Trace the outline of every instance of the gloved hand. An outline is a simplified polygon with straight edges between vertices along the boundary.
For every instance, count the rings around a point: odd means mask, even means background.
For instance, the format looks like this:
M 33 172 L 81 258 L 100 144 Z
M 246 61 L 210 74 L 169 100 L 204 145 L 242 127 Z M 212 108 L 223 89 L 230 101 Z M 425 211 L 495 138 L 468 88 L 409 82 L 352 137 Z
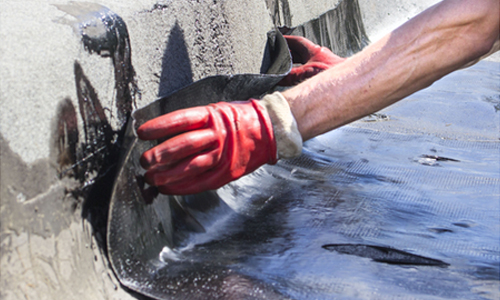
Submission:
M 293 36 L 285 35 L 291 54 L 293 62 L 298 64 L 302 64 L 301 66 L 293 67 L 291 72 L 278 84 L 282 86 L 290 86 L 295 85 L 327 69 L 344 61 L 346 59 L 333 54 L 327 47 L 322 47 L 301 36 Z
M 234 180 L 255 170 L 266 163 L 273 164 L 277 162 L 280 151 L 277 147 L 283 148 L 281 157 L 300 154 L 302 142 L 288 104 L 281 94 L 275 93 L 260 101 L 253 99 L 247 101 L 213 104 L 176 111 L 148 121 L 137 129 L 138 137 L 143 140 L 168 139 L 155 147 L 143 153 L 140 159 L 141 166 L 146 169 L 145 179 L 148 184 L 156 186 L 161 193 L 179 195 L 198 193 L 207 190 L 216 189 Z

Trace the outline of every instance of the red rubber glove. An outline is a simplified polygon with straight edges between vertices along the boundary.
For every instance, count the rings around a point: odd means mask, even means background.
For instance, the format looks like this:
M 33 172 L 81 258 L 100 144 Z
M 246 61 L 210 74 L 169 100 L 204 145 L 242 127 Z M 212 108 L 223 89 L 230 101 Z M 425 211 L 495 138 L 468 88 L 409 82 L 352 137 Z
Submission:
M 282 86 L 293 86 L 327 69 L 344 61 L 346 59 L 333 54 L 328 48 L 320 46 L 301 36 L 293 36 L 285 35 L 291 54 L 293 63 L 303 64 L 297 67 L 293 67 L 291 72 L 278 84 Z
M 156 118 L 145 123 L 137 129 L 138 138 L 145 140 L 168 139 L 155 147 L 143 153 L 140 160 L 141 165 L 146 169 L 145 179 L 148 184 L 157 186 L 160 193 L 178 195 L 193 194 L 208 190 L 216 189 L 234 180 L 255 170 L 266 163 L 274 164 L 277 160 L 277 149 L 272 124 L 267 111 L 257 100 L 251 99 L 243 102 L 220 103 L 180 110 Z

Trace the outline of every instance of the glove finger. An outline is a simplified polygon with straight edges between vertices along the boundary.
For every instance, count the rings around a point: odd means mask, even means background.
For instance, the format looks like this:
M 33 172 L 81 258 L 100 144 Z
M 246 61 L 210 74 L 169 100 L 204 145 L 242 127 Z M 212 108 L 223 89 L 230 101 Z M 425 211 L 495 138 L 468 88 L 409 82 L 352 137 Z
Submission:
M 304 64 L 308 62 L 314 54 L 322 48 L 320 46 L 303 37 L 299 36 L 284 36 L 286 40 L 292 56 L 293 63 L 299 63 Z
M 146 170 L 152 168 L 162 166 L 168 166 L 188 157 L 214 147 L 217 143 L 219 138 L 212 129 L 202 129 L 184 133 L 169 139 L 160 144 L 146 151 L 141 155 L 140 162 L 141 166 Z
M 204 127 L 207 123 L 210 117 L 210 114 L 206 107 L 195 107 L 176 111 L 161 116 L 146 122 L 137 129 L 138 137 L 143 140 L 153 140 L 167 137 L 175 135 L 179 133 Z
M 197 185 L 198 183 L 196 179 L 200 173 L 201 174 L 211 169 L 217 164 L 220 159 L 220 153 L 219 149 L 214 149 L 214 150 L 187 158 L 175 165 L 171 166 L 160 166 L 157 168 L 152 169 L 146 172 L 144 176 L 146 182 L 151 185 L 158 186 L 158 187 L 178 182 L 183 182 L 184 185 Z
M 221 166 L 216 168 L 211 168 L 193 178 L 190 178 L 190 181 L 182 181 L 172 182 L 158 187 L 159 193 L 174 195 L 183 195 L 194 194 L 209 190 L 215 190 L 244 175 L 254 171 L 257 168 L 246 169 L 244 173 L 232 174 L 228 171 L 228 167 Z M 228 162 L 222 162 L 223 164 Z
M 321 72 L 329 68 L 329 66 L 325 64 L 321 63 L 311 63 L 301 66 L 292 68 L 289 74 L 278 83 L 278 85 L 283 86 L 291 86 L 296 85 L 305 80 L 312 77 Z

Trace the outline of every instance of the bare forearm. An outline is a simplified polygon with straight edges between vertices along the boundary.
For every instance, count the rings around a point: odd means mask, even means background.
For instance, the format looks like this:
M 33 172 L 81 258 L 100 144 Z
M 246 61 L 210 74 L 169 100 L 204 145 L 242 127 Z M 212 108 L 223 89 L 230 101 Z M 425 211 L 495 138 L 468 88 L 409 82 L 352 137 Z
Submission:
M 361 52 L 338 65 L 283 93 L 288 102 L 297 121 L 300 133 L 305 140 L 353 121 L 383 108 L 419 90 L 428 86 L 441 77 L 467 64 L 476 60 L 490 51 L 498 39 L 499 17 L 499 0 L 490 1 L 448 0 L 435 5 Z

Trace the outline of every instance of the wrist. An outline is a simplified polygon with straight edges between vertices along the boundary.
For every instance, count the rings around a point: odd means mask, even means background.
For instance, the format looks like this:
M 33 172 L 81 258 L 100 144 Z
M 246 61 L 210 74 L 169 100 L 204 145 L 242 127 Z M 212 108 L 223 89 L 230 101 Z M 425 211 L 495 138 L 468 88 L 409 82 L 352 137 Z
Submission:
M 295 119 L 288 103 L 281 93 L 277 92 L 265 96 L 258 102 L 267 110 L 273 128 L 277 151 L 277 158 L 291 158 L 299 156 L 302 151 L 302 145 L 303 141 Z

